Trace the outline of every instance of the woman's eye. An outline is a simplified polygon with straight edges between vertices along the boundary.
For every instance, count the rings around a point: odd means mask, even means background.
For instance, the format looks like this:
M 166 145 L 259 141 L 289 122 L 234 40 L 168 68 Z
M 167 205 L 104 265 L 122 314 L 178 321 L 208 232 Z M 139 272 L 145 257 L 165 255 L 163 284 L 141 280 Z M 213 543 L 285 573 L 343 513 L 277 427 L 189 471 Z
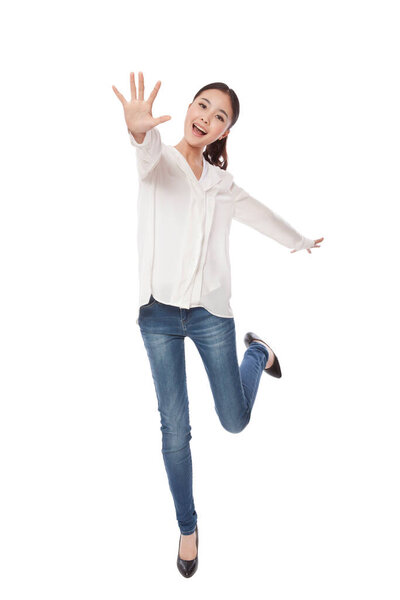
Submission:
M 224 122 L 224 118 L 222 117 L 220 116 L 222 115 L 217 115 L 218 118 L 223 122 Z M 206 105 L 205 104 L 200 102 L 199 105 L 205 108 L 206 108 Z

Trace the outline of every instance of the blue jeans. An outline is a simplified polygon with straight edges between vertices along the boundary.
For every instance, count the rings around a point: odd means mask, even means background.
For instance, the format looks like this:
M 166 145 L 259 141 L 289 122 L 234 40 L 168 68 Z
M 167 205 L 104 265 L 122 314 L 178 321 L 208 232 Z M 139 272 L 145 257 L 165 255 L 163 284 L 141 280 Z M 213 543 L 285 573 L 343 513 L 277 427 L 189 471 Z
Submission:
M 190 447 L 191 431 L 186 380 L 184 341 L 186 336 L 192 339 L 200 354 L 208 376 L 214 400 L 215 409 L 223 428 L 232 433 L 240 433 L 249 423 L 261 376 L 267 362 L 269 353 L 263 344 L 253 341 L 246 350 L 239 367 L 236 351 L 236 338 L 234 317 L 217 317 L 202 307 L 183 308 L 159 302 L 151 295 L 148 303 L 140 307 L 137 320 L 148 356 L 154 381 L 160 416 L 162 439 L 162 453 L 171 493 L 174 501 L 176 516 L 181 534 L 186 535 L 193 533 L 197 522 L 197 514 L 194 503 L 192 485 L 192 464 Z

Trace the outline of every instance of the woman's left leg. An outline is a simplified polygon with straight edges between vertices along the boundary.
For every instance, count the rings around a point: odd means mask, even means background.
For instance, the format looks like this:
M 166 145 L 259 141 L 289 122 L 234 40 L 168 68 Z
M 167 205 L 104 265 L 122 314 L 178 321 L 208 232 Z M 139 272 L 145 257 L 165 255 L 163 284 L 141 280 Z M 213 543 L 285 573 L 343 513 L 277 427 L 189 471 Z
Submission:
M 202 358 L 209 380 L 214 399 L 215 409 L 223 427 L 234 434 L 243 430 L 249 422 L 259 385 L 260 379 L 268 359 L 269 354 L 267 349 L 263 344 L 253 341 L 244 353 L 240 366 L 237 357 L 235 323 L 233 318 L 217 317 L 202 307 L 193 307 L 189 311 L 186 327 L 188 336 L 193 340 Z

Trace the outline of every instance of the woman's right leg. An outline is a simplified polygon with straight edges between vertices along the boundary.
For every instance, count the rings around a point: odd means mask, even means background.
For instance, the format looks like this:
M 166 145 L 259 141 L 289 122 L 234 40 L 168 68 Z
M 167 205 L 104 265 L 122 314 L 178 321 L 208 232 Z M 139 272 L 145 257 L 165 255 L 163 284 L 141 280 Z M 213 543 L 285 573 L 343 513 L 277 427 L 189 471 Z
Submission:
M 191 433 L 191 428 L 189 420 L 189 413 L 185 363 L 184 336 L 177 333 L 164 333 L 168 315 L 163 313 L 162 327 L 163 333 L 156 332 L 157 327 L 156 323 L 163 305 L 157 303 L 151 324 L 149 311 L 153 308 L 146 308 L 146 331 L 140 326 L 142 336 L 149 360 L 155 387 L 160 415 L 162 438 L 162 452 L 170 489 L 173 497 L 176 512 L 176 516 L 181 533 L 188 535 L 195 531 L 197 520 L 197 515 L 194 504 L 192 485 L 192 463 L 190 447 Z M 174 318 L 170 323 L 176 323 Z

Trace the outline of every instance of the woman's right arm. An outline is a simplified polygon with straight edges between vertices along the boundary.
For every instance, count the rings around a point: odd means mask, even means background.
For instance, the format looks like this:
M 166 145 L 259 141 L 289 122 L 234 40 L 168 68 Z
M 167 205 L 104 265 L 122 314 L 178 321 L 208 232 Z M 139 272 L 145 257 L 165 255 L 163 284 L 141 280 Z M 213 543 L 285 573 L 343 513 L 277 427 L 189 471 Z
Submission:
M 131 144 L 137 149 L 136 153 L 136 157 L 138 173 L 140 178 L 143 179 L 152 171 L 157 164 L 161 156 L 162 149 L 160 133 L 157 128 L 149 129 L 145 134 L 139 134 L 143 139 L 142 143 L 137 141 L 138 136 L 134 136 L 131 131 L 128 131 Z
M 157 118 L 152 117 L 152 106 L 161 85 L 161 81 L 157 82 L 147 101 L 144 98 L 144 82 L 143 73 L 139 71 L 139 93 L 137 98 L 134 73 L 130 73 L 131 100 L 128 102 L 120 92 L 113 85 L 112 87 L 123 106 L 125 119 L 131 143 L 137 148 L 137 164 L 140 178 L 144 178 L 155 167 L 161 155 L 161 140 L 160 133 L 155 127 L 171 118 L 168 114 Z

